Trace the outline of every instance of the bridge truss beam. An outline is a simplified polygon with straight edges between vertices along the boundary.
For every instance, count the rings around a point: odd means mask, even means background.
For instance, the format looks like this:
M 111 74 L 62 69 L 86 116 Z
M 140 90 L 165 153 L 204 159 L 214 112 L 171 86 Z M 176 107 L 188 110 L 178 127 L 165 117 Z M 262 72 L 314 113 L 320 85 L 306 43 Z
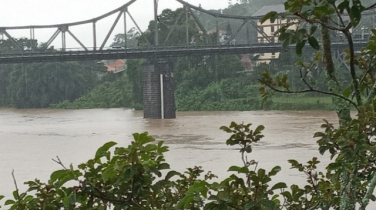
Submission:
M 0 33 L 9 39 L 15 50 L 7 54 L 0 54 L 0 61 L 7 62 L 31 62 L 33 58 L 37 61 L 52 60 L 69 60 L 117 58 L 166 57 L 193 55 L 203 55 L 218 51 L 218 53 L 252 53 L 277 52 L 281 50 L 279 44 L 276 51 L 276 46 L 266 34 L 259 30 L 258 26 L 254 22 L 261 17 L 248 16 L 228 15 L 203 9 L 190 4 L 182 0 L 174 0 L 183 5 L 184 9 L 172 27 L 168 28 L 169 32 L 163 43 L 166 43 L 176 28 L 179 21 L 185 13 L 185 24 L 186 30 L 185 35 L 186 42 L 185 46 L 169 48 L 160 45 L 158 24 L 155 25 L 154 47 L 150 42 L 137 23 L 129 11 L 129 6 L 138 0 L 129 0 L 129 2 L 120 7 L 105 14 L 92 19 L 69 23 L 48 25 L 20 26 L 0 27 Z M 201 22 L 194 11 L 198 11 L 214 17 L 216 21 L 215 31 L 217 34 L 216 46 L 190 46 L 191 34 L 189 34 L 189 20 L 191 16 L 206 38 L 206 44 L 214 44 L 209 42 L 208 31 Z M 35 41 L 35 30 L 42 29 L 57 29 L 41 49 L 34 49 L 33 44 L 29 50 L 18 44 L 16 39 L 10 35 L 9 30 L 20 30 L 27 29 L 30 31 L 30 39 Z M 249 42 L 249 35 L 247 29 L 247 46 L 240 45 L 229 48 L 220 45 L 229 45 L 239 34 L 243 30 L 245 26 L 252 26 L 258 30 L 270 44 L 269 46 L 263 46 Z M 148 44 L 148 48 L 141 48 L 129 49 L 127 41 L 127 13 L 137 29 Z M 219 44 L 219 30 L 218 19 L 220 18 L 238 20 L 242 21 L 239 27 L 225 42 Z M 124 21 L 123 30 L 125 37 L 123 49 L 104 49 L 112 33 L 120 20 L 122 15 Z M 73 33 L 71 29 L 74 26 L 83 25 L 91 23 L 92 27 L 93 47 L 89 47 Z M 118 15 L 107 32 L 98 49 L 97 22 L 111 15 Z M 45 52 L 40 52 L 48 49 L 61 33 L 62 50 L 49 50 Z M 70 49 L 67 43 L 67 33 L 82 49 Z M 160 21 L 157 14 L 158 8 L 158 0 L 154 0 L 154 20 L 157 23 Z M 263 49 L 254 49 L 259 47 Z M 202 47 L 202 49 L 197 48 Z

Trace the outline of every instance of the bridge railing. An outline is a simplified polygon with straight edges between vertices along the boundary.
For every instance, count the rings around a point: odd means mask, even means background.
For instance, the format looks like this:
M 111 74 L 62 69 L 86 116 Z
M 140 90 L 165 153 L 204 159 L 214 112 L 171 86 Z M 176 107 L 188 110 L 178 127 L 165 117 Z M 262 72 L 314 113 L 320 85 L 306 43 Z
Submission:
M 32 55 L 45 54 L 58 54 L 75 53 L 75 52 L 79 53 L 83 52 L 90 53 L 98 53 L 96 52 L 104 53 L 109 52 L 107 53 L 118 52 L 132 52 L 153 51 L 157 52 L 164 51 L 182 50 L 197 49 L 225 49 L 247 47 L 252 47 L 256 46 L 260 47 L 275 46 L 280 46 L 280 43 L 272 43 L 274 44 L 266 43 L 261 43 L 259 44 L 253 44 L 219 45 L 214 44 L 210 45 L 198 45 L 194 44 L 190 45 L 177 45 L 173 46 L 169 45 L 144 46 L 132 47 L 133 48 L 115 47 L 117 48 L 109 47 L 104 48 L 101 50 L 97 50 L 92 47 L 84 49 L 85 48 L 74 48 L 56 49 L 42 50 L 44 49 L 30 50 L 32 49 L 19 50 L 15 49 L 11 50 L 0 50 L 0 56 Z
M 24 63 L 46 61 L 65 61 L 88 60 L 99 60 L 122 59 L 144 58 L 151 59 L 185 56 L 199 56 L 217 54 L 245 54 L 274 53 L 283 51 L 281 43 L 260 43 L 262 44 L 222 45 L 194 45 L 172 46 L 164 46 L 160 45 L 156 46 L 141 46 L 134 48 L 104 48 L 101 50 L 96 50 L 93 48 L 68 48 L 64 50 L 54 49 L 56 50 L 32 50 L 0 52 L 0 63 Z M 347 43 L 341 42 L 333 42 L 332 45 L 333 50 L 342 50 L 348 47 Z M 361 47 L 366 45 L 366 41 L 355 41 L 356 50 L 359 51 Z M 295 48 L 295 46 L 291 46 L 290 48 Z

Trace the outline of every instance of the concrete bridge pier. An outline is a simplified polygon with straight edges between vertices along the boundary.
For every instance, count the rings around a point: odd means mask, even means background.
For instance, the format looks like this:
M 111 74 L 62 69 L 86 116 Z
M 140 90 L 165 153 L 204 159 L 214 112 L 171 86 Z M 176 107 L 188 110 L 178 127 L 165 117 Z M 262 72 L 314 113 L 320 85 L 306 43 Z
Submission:
M 172 64 L 162 60 L 157 61 L 151 61 L 144 64 L 142 72 L 143 92 L 144 118 L 163 119 L 169 119 L 176 118 L 175 105 L 174 91 L 173 78 L 173 69 Z

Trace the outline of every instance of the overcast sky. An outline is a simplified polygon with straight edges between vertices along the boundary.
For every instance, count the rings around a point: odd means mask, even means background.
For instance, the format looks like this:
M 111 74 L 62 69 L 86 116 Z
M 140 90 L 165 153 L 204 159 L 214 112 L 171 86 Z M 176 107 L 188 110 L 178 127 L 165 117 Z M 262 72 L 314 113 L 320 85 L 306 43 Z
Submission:
M 101 15 L 119 7 L 128 2 L 130 0 L 0 0 L 1 4 L 0 11 L 0 27 L 5 26 L 45 25 L 46 24 L 56 24 L 80 21 L 90 19 Z M 141 28 L 146 29 L 149 22 L 153 17 L 153 0 L 138 0 L 129 7 L 129 11 Z M 189 3 L 198 6 L 200 3 L 203 9 L 222 9 L 228 7 L 228 0 L 185 0 Z M 103 38 L 117 16 L 113 15 L 103 21 L 99 21 L 97 28 L 99 39 Z M 168 8 L 175 9 L 182 5 L 174 0 L 159 0 L 159 13 L 164 9 Z M 70 30 L 81 39 L 88 39 L 86 31 L 91 30 L 91 25 L 73 28 Z M 35 30 L 36 36 L 40 41 L 46 42 L 51 35 L 53 34 L 54 30 L 50 31 L 46 30 Z M 12 36 L 16 37 L 20 36 L 29 37 L 29 31 L 13 31 L 8 31 Z M 121 22 L 119 22 L 113 34 L 122 33 Z M 128 29 L 134 26 L 129 17 L 128 19 Z M 87 46 L 92 46 L 88 42 Z M 59 45 L 58 43 L 54 44 Z

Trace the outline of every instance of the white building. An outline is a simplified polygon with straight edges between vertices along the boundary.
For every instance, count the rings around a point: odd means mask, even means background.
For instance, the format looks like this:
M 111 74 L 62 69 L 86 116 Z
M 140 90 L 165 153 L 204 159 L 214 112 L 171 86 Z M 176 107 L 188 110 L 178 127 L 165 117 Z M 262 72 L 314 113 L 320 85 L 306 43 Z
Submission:
M 268 20 L 261 24 L 260 19 L 257 23 L 257 28 L 258 26 L 257 33 L 257 39 L 258 43 L 277 43 L 278 41 L 278 36 L 275 35 L 275 31 L 276 31 L 282 27 L 286 22 L 286 20 L 278 19 L 276 19 L 274 23 L 272 23 Z M 254 14 L 253 15 L 261 18 L 268 13 L 272 11 L 275 11 L 279 13 L 286 11 L 283 4 L 275 4 L 277 5 L 273 5 L 265 6 L 263 7 Z M 257 65 L 263 63 L 270 63 L 270 61 L 274 59 L 278 59 L 280 53 L 262 53 L 264 54 L 260 54 L 258 59 L 256 62 Z

